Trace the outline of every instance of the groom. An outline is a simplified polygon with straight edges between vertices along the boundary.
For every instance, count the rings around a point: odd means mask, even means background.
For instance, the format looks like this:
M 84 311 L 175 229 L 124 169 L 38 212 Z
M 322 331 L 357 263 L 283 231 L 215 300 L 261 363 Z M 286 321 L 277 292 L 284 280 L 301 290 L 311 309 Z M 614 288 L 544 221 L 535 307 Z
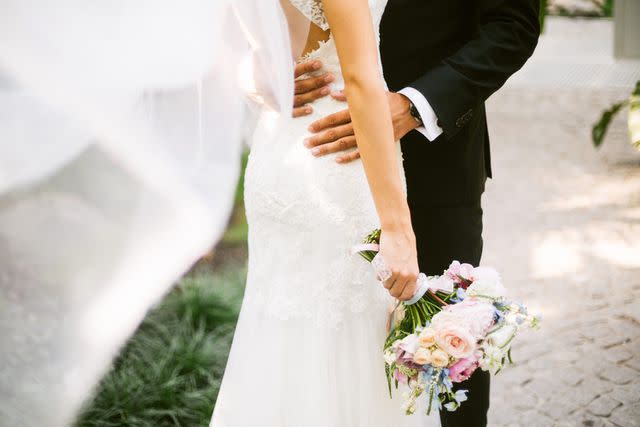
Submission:
M 441 274 L 453 260 L 479 265 L 482 251 L 482 219 L 481 198 L 487 177 L 491 177 L 489 140 L 484 102 L 515 72 L 522 67 L 535 48 L 539 34 L 539 0 L 389 0 L 381 25 L 381 53 L 385 77 L 390 89 L 388 96 L 396 137 L 401 140 L 408 191 L 408 198 L 417 243 L 420 268 L 426 275 Z M 346 110 L 313 123 L 310 130 L 315 133 L 307 145 L 316 156 L 339 152 L 339 160 L 346 163 L 359 157 L 348 112 Z M 486 427 L 489 402 L 490 377 L 488 373 L 478 370 L 458 388 L 469 390 L 469 399 L 455 412 L 441 411 L 442 427 Z M 297 81 L 293 115 L 302 116 L 312 112 L 308 102 L 327 95 L 331 76 L 324 75 Z M 319 68 L 318 62 L 297 65 L 296 77 Z M 344 94 L 334 92 L 333 97 L 344 101 Z

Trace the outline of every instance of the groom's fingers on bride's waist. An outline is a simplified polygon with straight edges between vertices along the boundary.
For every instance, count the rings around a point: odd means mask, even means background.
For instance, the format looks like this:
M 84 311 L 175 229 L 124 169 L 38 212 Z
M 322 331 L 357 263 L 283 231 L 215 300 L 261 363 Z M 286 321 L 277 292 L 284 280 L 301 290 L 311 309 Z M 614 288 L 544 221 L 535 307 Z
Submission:
M 308 105 L 304 105 L 300 107 L 294 107 L 292 113 L 292 117 L 295 118 L 306 116 L 312 113 L 314 111 L 313 110 L 312 106 Z
M 356 147 L 356 141 L 355 136 L 351 136 L 342 138 L 334 142 L 325 144 L 315 147 L 311 148 L 312 154 L 317 157 L 326 155 L 328 154 L 342 152 L 352 148 Z
M 335 128 L 340 125 L 351 124 L 351 118 L 349 110 L 346 109 L 327 116 L 312 123 L 308 129 L 312 132 L 319 132 L 326 129 Z M 353 134 L 353 131 L 350 132 Z
M 295 81 L 294 88 L 295 94 L 302 94 L 310 92 L 316 89 L 322 88 L 327 86 L 335 80 L 335 78 L 331 73 L 326 73 L 321 75 L 306 78 Z
M 339 163 L 344 164 L 349 163 L 356 160 L 360 158 L 360 154 L 358 150 L 357 149 L 352 151 L 345 154 L 341 155 L 336 158 L 336 162 Z
M 344 138 L 354 136 L 354 132 L 353 127 L 351 123 L 336 126 L 315 134 L 305 140 L 305 145 L 309 148 L 331 143 L 336 142 Z M 313 131 L 312 129 L 309 130 Z
M 335 91 L 331 93 L 332 98 L 338 101 L 345 102 L 347 102 L 347 98 L 345 92 L 343 91 Z
M 299 107 L 305 104 L 310 103 L 318 99 L 327 96 L 330 92 L 330 88 L 327 86 L 326 86 L 304 93 L 294 95 L 294 107 Z
M 322 69 L 322 63 L 317 60 L 314 61 L 309 61 L 300 63 L 296 63 L 294 70 L 294 78 L 297 78 L 305 74 Z

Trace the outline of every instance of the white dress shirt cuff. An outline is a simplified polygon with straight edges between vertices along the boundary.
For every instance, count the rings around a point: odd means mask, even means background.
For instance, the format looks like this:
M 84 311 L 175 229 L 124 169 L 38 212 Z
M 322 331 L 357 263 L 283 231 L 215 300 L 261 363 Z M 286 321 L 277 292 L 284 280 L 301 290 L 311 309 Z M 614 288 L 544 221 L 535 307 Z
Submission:
M 397 92 L 405 96 L 411 101 L 418 111 L 423 121 L 423 125 L 415 129 L 423 134 L 429 141 L 433 141 L 443 133 L 443 129 L 438 125 L 436 113 L 421 92 L 411 87 L 406 87 Z

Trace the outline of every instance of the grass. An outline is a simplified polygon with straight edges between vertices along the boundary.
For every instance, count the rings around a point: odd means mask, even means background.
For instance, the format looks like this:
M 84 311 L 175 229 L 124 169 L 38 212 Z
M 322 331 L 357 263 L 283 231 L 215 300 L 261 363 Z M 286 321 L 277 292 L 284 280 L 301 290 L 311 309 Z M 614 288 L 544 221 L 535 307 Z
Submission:
M 185 277 L 157 308 L 150 312 L 135 334 L 122 351 L 108 374 L 103 378 L 92 401 L 87 403 L 75 426 L 80 427 L 147 426 L 208 426 L 227 358 L 240 306 L 246 274 L 245 267 L 232 266 L 214 274 L 197 274 Z

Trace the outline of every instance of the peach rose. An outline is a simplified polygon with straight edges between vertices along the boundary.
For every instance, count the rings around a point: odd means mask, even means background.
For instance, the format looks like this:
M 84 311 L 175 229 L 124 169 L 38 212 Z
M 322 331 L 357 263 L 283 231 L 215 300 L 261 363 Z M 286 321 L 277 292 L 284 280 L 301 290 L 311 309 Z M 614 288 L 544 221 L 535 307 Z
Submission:
M 440 349 L 437 349 L 432 352 L 430 356 L 431 360 L 431 364 L 435 367 L 440 368 L 446 367 L 449 363 L 449 355 L 444 351 Z
M 470 332 L 463 328 L 455 325 L 445 325 L 436 332 L 436 342 L 441 349 L 456 359 L 468 358 L 476 348 L 476 341 Z
M 418 338 L 419 345 L 422 347 L 426 348 L 430 347 L 434 345 L 436 341 L 436 337 L 435 333 L 432 329 L 428 328 L 425 328 L 420 334 Z
M 431 355 L 430 351 L 422 347 L 420 347 L 416 352 L 413 357 L 413 362 L 419 365 L 424 365 L 430 363 L 431 359 Z

